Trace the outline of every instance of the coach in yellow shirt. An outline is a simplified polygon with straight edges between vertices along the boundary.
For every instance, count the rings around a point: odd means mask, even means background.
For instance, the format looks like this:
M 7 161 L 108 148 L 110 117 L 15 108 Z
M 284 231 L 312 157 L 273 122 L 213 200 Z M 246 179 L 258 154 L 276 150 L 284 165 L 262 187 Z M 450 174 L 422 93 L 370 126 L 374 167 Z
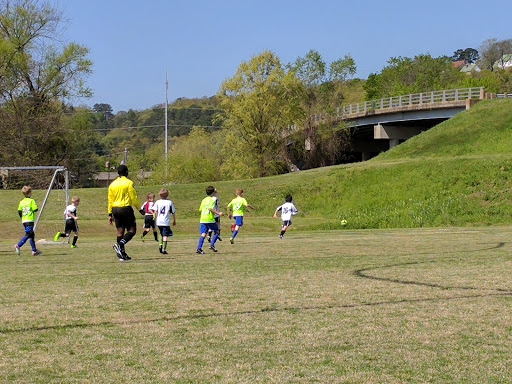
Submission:
M 118 168 L 118 177 L 108 186 L 108 212 L 109 216 L 108 220 L 111 225 L 115 222 L 117 233 L 117 242 L 113 246 L 117 256 L 121 262 L 132 259 L 125 253 L 125 246 L 133 237 L 136 233 L 136 220 L 132 206 L 139 207 L 139 203 L 136 192 L 133 186 L 133 182 L 128 177 L 128 169 L 126 165 L 122 164 Z

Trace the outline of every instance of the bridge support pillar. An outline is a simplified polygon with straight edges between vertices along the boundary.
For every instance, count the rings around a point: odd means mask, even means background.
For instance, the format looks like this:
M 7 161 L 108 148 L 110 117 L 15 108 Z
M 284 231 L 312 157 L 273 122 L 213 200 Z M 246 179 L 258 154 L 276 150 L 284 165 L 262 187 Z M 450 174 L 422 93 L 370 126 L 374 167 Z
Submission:
M 398 126 L 385 126 L 381 124 L 376 124 L 378 125 L 374 125 L 374 139 L 385 139 L 390 140 L 389 147 L 390 149 L 398 145 L 400 141 L 406 140 L 416 135 L 417 135 L 423 131 L 421 128 L 414 127 Z

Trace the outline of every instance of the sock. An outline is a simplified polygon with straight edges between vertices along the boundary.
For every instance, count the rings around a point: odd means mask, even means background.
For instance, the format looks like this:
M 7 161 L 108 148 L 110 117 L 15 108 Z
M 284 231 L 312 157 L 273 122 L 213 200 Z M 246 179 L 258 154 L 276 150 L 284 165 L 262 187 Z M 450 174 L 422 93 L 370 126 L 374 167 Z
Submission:
M 158 241 L 158 236 L 157 232 L 153 232 L 155 241 Z
M 18 243 L 18 247 L 20 247 L 21 248 L 29 238 L 29 237 L 30 236 L 26 235 L 22 237 Z
M 219 236 L 219 235 L 216 231 L 213 235 L 213 237 L 212 237 L 210 245 L 213 246 L 214 246 L 214 245 L 217 240 Z
M 77 235 L 74 235 L 72 245 L 76 245 L 76 244 L 78 237 Z
M 29 241 L 33 252 L 36 252 L 37 250 L 35 243 L 35 242 L 34 238 L 30 238 Z
M 123 238 L 122 236 L 117 236 L 117 243 L 120 244 L 120 243 Z
M 232 235 L 233 240 L 236 236 L 238 232 L 238 230 L 234 230 L 232 234 Z
M 147 232 L 144 231 L 141 236 L 143 238 L 146 236 Z
M 124 238 L 120 240 L 119 243 L 121 249 L 124 253 L 126 241 Z
M 282 230 L 280 234 L 282 237 L 284 235 L 286 231 L 284 230 Z
M 206 237 L 200 236 L 198 242 L 197 249 L 201 249 L 203 245 L 205 238 Z
M 167 246 L 167 241 L 163 241 L 162 250 L 165 251 Z
M 123 237 L 123 240 L 125 241 L 125 245 L 127 243 L 134 237 L 135 233 L 130 231 L 127 231 Z

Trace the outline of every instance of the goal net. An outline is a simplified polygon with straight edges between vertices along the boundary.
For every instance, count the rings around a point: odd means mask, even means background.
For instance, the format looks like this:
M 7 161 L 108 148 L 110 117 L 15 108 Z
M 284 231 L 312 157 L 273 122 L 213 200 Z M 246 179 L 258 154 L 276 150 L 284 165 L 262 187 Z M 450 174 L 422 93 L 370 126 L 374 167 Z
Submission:
M 61 244 L 69 241 L 69 238 L 60 237 L 58 241 L 54 241 L 54 236 L 57 231 L 63 231 L 65 224 L 64 211 L 69 201 L 69 172 L 66 167 L 58 166 L 33 166 L 31 167 L 0 167 L 1 184 L 0 188 L 5 189 L 15 189 L 20 190 L 25 184 L 32 187 L 32 197 L 36 202 L 38 208 L 35 219 L 34 228 L 37 243 L 57 243 Z

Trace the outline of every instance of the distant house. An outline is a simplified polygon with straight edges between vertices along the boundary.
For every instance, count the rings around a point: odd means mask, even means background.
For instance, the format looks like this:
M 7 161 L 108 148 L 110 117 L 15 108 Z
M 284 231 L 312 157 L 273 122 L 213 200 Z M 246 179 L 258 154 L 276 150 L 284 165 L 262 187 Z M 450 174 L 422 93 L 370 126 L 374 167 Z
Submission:
M 465 60 L 456 60 L 458 61 L 453 61 L 452 64 L 455 68 L 459 69 L 461 73 L 462 72 L 468 74 L 474 71 L 475 72 L 479 72 L 481 71 L 479 67 L 474 63 L 469 63 Z
M 504 54 L 501 59 L 498 60 L 494 63 L 493 68 L 499 69 L 503 69 L 512 68 L 512 54 Z

